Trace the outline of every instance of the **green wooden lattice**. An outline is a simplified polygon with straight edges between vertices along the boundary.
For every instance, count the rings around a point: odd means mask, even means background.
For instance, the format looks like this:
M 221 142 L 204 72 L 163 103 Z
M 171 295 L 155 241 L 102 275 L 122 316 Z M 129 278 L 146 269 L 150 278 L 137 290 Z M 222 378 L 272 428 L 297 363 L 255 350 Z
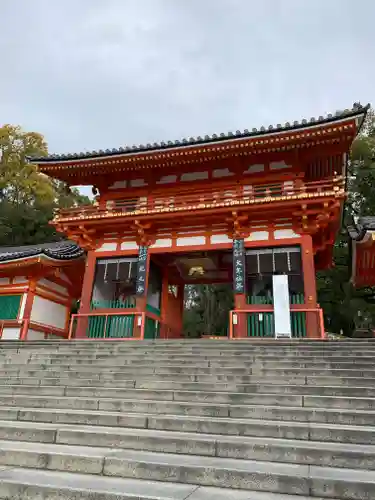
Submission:
M 20 306 L 21 299 L 21 295 L 4 295 L 0 297 L 0 320 L 13 320 L 17 319 Z
M 275 337 L 274 322 L 274 313 L 272 312 L 266 313 L 248 313 L 247 326 L 248 332 L 248 336 L 253 337 Z M 306 337 L 306 312 L 292 311 L 291 314 L 291 320 L 292 338 Z M 248 304 L 255 305 L 268 305 L 273 304 L 273 300 L 271 297 L 249 296 L 248 299 Z M 304 304 L 304 295 L 302 294 L 291 295 L 291 304 Z
M 104 316 L 93 316 L 89 318 L 88 327 L 88 337 L 93 338 L 119 338 L 129 338 L 133 336 L 134 320 L 134 315 L 114 315 Z M 91 310 L 108 309 L 130 309 L 135 307 L 135 301 L 132 297 L 123 301 L 116 300 L 100 301 L 92 301 L 91 306 Z

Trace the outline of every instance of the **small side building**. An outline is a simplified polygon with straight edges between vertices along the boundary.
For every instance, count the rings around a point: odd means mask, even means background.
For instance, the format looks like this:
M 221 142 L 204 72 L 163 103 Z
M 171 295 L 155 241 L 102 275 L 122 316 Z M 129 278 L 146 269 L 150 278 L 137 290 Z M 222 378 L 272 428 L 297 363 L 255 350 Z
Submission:
M 37 245 L 16 247 L 0 247 L 0 336 L 2 340 L 15 340 L 19 339 L 36 340 L 67 337 L 72 306 L 80 296 L 85 266 L 85 258 L 84 251 L 74 243 L 67 241 Z
M 371 217 L 364 217 L 359 219 L 356 224 L 348 228 L 348 232 L 351 239 L 351 248 L 352 272 L 351 281 L 356 288 L 362 288 L 375 286 L 375 216 Z

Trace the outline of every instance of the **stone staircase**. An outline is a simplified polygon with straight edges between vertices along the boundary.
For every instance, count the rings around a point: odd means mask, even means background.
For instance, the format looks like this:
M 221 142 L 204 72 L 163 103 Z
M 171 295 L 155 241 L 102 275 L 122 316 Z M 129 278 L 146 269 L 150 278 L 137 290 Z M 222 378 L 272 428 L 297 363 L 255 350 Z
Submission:
M 332 499 L 375 500 L 375 341 L 324 342 L 314 341 L 158 341 L 154 342 L 102 341 L 0 343 L 0 499 L 63 500 L 285 500 Z

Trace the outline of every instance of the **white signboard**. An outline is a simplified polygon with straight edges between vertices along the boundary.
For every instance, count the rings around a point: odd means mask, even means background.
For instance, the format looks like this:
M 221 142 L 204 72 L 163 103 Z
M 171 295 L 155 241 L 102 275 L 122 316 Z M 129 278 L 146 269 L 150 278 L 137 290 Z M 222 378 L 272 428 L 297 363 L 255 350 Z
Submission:
M 275 338 L 291 338 L 291 328 L 290 307 L 289 300 L 288 275 L 273 275 L 273 287 L 274 309 Z

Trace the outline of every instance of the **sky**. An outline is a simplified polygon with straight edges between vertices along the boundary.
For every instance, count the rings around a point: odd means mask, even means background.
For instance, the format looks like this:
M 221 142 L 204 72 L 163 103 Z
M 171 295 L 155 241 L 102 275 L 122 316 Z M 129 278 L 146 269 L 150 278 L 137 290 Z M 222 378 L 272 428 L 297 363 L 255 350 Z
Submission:
M 0 124 L 9 123 L 44 134 L 51 153 L 72 153 L 179 139 L 187 137 L 247 129 L 317 116 L 351 107 L 354 102 L 375 102 L 375 39 L 374 34 L 375 2 L 370 0 L 55 0 L 1 0 L 0 19 Z

